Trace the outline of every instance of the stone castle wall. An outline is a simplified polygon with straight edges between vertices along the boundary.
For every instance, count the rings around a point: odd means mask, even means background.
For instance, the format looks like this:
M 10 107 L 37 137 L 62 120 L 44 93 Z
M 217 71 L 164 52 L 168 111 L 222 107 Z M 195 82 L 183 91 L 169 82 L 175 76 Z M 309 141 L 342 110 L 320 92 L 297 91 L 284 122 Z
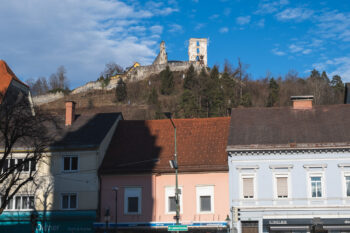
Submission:
M 36 96 L 32 97 L 33 103 L 38 106 L 47 103 L 52 102 L 56 100 L 64 97 L 64 94 L 62 92 L 58 92 L 56 93 L 52 93 Z

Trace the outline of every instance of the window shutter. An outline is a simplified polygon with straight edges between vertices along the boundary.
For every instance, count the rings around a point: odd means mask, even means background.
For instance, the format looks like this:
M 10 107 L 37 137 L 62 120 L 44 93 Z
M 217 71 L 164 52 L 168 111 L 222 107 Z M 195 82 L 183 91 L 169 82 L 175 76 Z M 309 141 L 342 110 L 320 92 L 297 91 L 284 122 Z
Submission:
M 253 178 L 243 178 L 243 194 L 244 198 L 253 198 L 254 196 L 254 187 Z
M 288 178 L 286 177 L 278 177 L 276 178 L 277 184 L 277 196 L 280 197 L 288 197 Z

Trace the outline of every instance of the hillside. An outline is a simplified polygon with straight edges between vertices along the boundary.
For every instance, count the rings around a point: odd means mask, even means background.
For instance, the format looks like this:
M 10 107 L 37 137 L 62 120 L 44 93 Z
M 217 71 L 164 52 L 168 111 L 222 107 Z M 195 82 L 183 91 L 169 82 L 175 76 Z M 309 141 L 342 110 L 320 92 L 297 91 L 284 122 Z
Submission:
M 172 72 L 166 69 L 159 73 L 139 81 L 122 83 L 121 85 L 126 87 L 126 97 L 118 102 L 116 96 L 116 89 L 110 90 L 95 90 L 66 95 L 62 98 L 40 106 L 50 110 L 64 109 L 64 101 L 71 100 L 77 102 L 77 110 L 94 111 L 98 109 L 102 111 L 118 111 L 123 113 L 125 119 L 154 119 L 163 118 L 163 112 L 173 112 L 177 118 L 213 117 L 230 115 L 231 108 L 240 107 L 263 107 L 290 106 L 290 96 L 297 95 L 314 95 L 314 104 L 318 105 L 343 103 L 344 95 L 344 86 L 340 77 L 336 75 L 330 80 L 324 71 L 321 76 L 318 71 L 313 70 L 308 78 L 302 78 L 293 73 L 288 73 L 284 78 L 280 77 L 276 79 L 272 77 L 256 80 L 251 80 L 248 75 L 242 69 L 225 67 L 224 72 L 220 72 L 216 66 L 211 69 L 203 69 L 200 73 L 191 68 L 184 72 Z

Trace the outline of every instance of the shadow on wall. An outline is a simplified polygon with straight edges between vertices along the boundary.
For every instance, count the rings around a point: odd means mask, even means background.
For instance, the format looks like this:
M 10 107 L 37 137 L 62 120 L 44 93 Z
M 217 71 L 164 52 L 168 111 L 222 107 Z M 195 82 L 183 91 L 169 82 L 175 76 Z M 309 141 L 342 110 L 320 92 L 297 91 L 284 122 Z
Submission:
M 118 113 L 98 113 L 96 114 L 88 114 L 76 115 L 74 121 L 71 126 L 66 126 L 64 121 L 59 122 L 62 126 L 60 131 L 56 132 L 56 140 L 51 146 L 52 154 L 50 164 L 50 172 L 52 179 L 47 177 L 40 189 L 42 200 L 40 200 L 41 209 L 38 220 L 38 229 L 41 229 L 40 233 L 53 232 L 57 233 L 74 232 L 79 232 L 90 233 L 94 232 L 93 224 L 97 218 L 99 188 L 98 171 L 98 163 L 101 150 L 101 146 L 107 134 L 110 130 L 120 114 Z
M 143 224 L 146 226 L 155 220 L 155 207 L 154 209 L 155 190 L 152 173 L 159 159 L 161 148 L 156 145 L 157 136 L 157 132 L 151 133 L 146 121 L 121 121 L 118 125 L 116 132 L 112 139 L 104 160 L 99 172 L 101 179 L 101 187 L 100 216 L 98 230 L 103 232 L 108 220 L 111 233 L 115 228 L 117 219 L 118 229 Z M 118 187 L 117 196 L 117 206 L 116 203 L 116 193 L 113 188 Z M 117 218 L 115 216 L 117 208 Z

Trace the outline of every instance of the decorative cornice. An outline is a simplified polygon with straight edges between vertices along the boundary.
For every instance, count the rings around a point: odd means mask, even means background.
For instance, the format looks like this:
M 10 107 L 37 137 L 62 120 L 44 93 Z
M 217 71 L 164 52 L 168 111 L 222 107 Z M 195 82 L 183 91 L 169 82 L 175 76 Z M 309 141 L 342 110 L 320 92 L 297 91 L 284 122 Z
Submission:
M 339 153 L 344 152 L 350 152 L 350 147 L 335 147 L 333 148 L 301 148 L 281 149 L 247 149 L 237 150 L 239 149 L 231 150 L 227 150 L 229 156 L 241 156 L 249 154 L 261 155 L 278 154 L 292 154 L 307 153 L 311 154 L 312 153 L 324 153 L 335 152 Z

